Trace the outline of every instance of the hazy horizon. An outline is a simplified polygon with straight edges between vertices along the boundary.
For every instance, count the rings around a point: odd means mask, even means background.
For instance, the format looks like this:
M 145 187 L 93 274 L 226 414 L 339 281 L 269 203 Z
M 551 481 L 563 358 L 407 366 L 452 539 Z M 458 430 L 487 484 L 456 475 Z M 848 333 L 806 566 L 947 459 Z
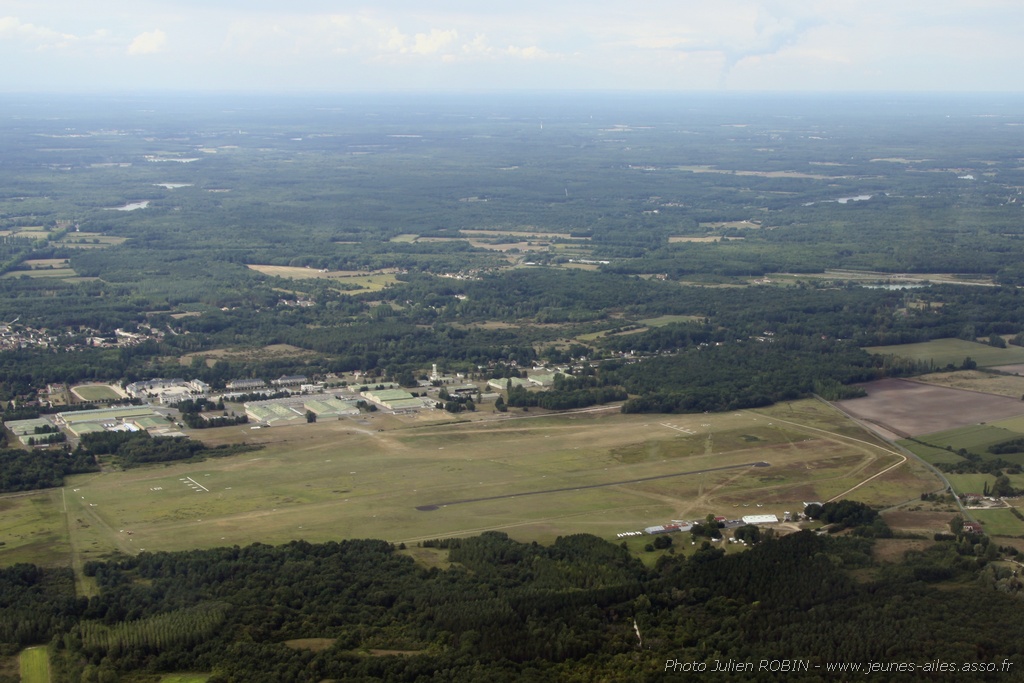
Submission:
M 143 0 L 132 3 L 6 0 L 0 3 L 0 55 L 17 69 L 7 69 L 0 79 L 0 92 L 116 91 L 136 90 L 234 92 L 385 92 L 544 91 L 725 92 L 1024 92 L 1024 76 L 1016 66 L 1024 57 L 1018 29 L 1024 25 L 1024 5 L 1004 0 L 981 0 L 967 5 L 946 0 L 895 3 L 871 0 L 843 4 L 792 0 L 726 0 L 713 4 L 651 0 L 639 9 L 616 2 L 521 2 L 509 6 L 442 0 L 427 5 L 401 0 L 373 3 L 302 0 L 285 4 L 262 1 Z

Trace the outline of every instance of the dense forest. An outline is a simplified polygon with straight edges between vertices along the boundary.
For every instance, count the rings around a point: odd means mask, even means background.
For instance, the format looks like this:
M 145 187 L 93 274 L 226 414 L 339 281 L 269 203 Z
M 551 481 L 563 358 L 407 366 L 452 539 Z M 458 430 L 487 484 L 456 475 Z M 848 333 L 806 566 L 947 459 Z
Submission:
M 101 590 L 95 598 L 75 598 L 70 572 L 20 565 L 0 571 L 0 639 L 7 653 L 29 643 L 48 642 L 58 680 L 117 681 L 136 672 L 209 671 L 213 681 L 319 681 L 330 679 L 414 681 L 655 680 L 672 660 L 715 669 L 728 661 L 752 663 L 750 671 L 730 672 L 727 680 L 823 680 L 825 666 L 835 663 L 910 662 L 919 668 L 905 680 L 935 680 L 920 667 L 936 660 L 984 672 L 1020 655 L 1020 581 L 993 559 L 1001 553 L 985 539 L 951 534 L 895 564 L 873 560 L 871 541 L 855 535 L 823 536 L 807 531 L 775 539 L 769 531 L 750 551 L 731 555 L 707 542 L 688 558 L 669 551 L 650 569 L 621 547 L 585 534 L 563 537 L 550 546 L 517 542 L 498 532 L 444 542 L 451 568 L 425 568 L 385 541 L 355 540 L 315 545 L 298 540 L 280 547 L 261 545 L 172 553 L 146 553 L 85 566 Z M 874 518 L 874 511 L 855 503 L 822 512 L 855 529 Z M 761 661 L 806 661 L 806 672 L 769 671 Z M 996 674 L 955 674 L 949 680 L 1000 680 Z

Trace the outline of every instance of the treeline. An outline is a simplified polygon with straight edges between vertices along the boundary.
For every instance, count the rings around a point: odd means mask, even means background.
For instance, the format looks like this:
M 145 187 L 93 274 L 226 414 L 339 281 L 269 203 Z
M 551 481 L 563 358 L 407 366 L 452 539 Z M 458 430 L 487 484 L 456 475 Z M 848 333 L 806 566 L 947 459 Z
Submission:
M 1001 551 L 985 538 L 947 535 L 898 563 L 876 563 L 870 539 L 799 532 L 779 539 L 768 533 L 749 551 L 727 555 L 706 540 L 689 558 L 667 550 L 653 567 L 646 567 L 622 547 L 585 534 L 562 537 L 550 546 L 517 542 L 498 532 L 448 543 L 451 569 L 427 569 L 385 541 L 359 540 L 314 545 L 299 540 L 280 547 L 261 545 L 172 553 L 150 553 L 88 564 L 85 571 L 96 578 L 99 595 L 76 600 L 70 571 L 52 573 L 25 565 L 0 571 L 0 642 L 7 653 L 29 643 L 50 642 L 51 662 L 60 680 L 118 680 L 144 672 L 207 671 L 214 683 L 385 679 L 397 681 L 642 680 L 663 676 L 666 660 L 703 662 L 710 671 L 716 661 L 809 660 L 809 672 L 761 672 L 750 680 L 818 681 L 817 667 L 836 661 L 945 661 L 985 663 L 1021 656 L 1024 629 L 1017 618 L 1023 584 L 993 563 Z M 285 644 L 302 638 L 326 638 L 334 645 L 315 651 Z M 863 524 L 864 508 L 835 509 L 840 521 Z M 369 648 L 404 653 L 368 657 Z M 979 673 L 974 680 L 998 680 L 995 674 Z M 978 578 L 998 590 L 979 590 Z M 932 680 L 928 675 L 909 675 L 907 680 Z
M 205 411 L 224 410 L 223 401 L 216 403 L 204 398 L 196 399 L 189 399 L 179 402 L 176 406 L 179 411 L 184 424 L 193 429 L 200 429 L 247 424 L 248 418 L 247 414 L 237 415 L 232 414 L 206 418 L 201 414 Z M 241 398 L 243 401 L 260 399 Z
M 151 437 L 147 431 L 123 432 L 104 431 L 82 434 L 79 446 L 73 452 L 79 456 L 97 458 L 109 458 L 121 467 L 129 468 L 156 463 L 212 457 L 224 457 L 254 450 L 260 448 L 242 444 L 218 446 L 211 448 L 198 441 L 183 437 Z
M 887 375 L 883 359 L 872 356 L 849 343 L 796 337 L 776 338 L 766 341 L 749 341 L 689 350 L 668 356 L 650 357 L 607 373 L 609 381 L 620 384 L 632 395 L 638 395 L 625 403 L 622 412 L 685 412 L 718 411 L 760 407 L 779 401 L 793 400 L 811 395 L 822 382 L 845 384 L 868 381 Z
M 24 491 L 62 486 L 67 475 L 98 471 L 99 468 L 92 454 L 80 451 L 69 452 L 67 448 L 38 450 L 34 449 L 27 450 L 0 448 L 0 493 Z
M 622 387 L 610 386 L 595 388 L 573 389 L 556 389 L 540 392 L 532 392 L 523 387 L 517 386 L 508 391 L 508 397 L 505 403 L 509 407 L 537 407 L 553 410 L 562 410 L 583 408 L 595 405 L 599 405 L 628 399 L 628 394 Z

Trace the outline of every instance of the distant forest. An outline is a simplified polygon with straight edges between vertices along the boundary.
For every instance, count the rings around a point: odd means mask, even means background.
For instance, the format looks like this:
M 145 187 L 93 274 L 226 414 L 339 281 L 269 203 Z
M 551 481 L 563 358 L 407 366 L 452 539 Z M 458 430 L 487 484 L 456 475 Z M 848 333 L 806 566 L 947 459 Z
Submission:
M 600 365 L 591 386 L 630 394 L 629 410 L 725 410 L 738 401 L 753 406 L 828 388 L 841 397 L 851 382 L 933 369 L 865 355 L 859 347 L 954 337 L 971 340 L 1024 333 L 1024 310 L 1017 286 L 1024 282 L 1023 174 L 1013 140 L 1022 130 L 1024 107 L 993 97 L 848 98 L 698 97 L 683 102 L 666 96 L 641 105 L 623 98 L 582 96 L 575 101 L 427 98 L 411 108 L 402 98 L 231 102 L 211 97 L 182 102 L 140 98 L 133 107 L 100 98 L 54 102 L 8 96 L 20 117 L 0 124 L 6 159 L 0 166 L 0 271 L 0 319 L 56 334 L 57 344 L 0 352 L 0 400 L 26 397 L 46 382 L 137 379 L 182 374 L 220 386 L 231 377 L 359 370 L 394 379 L 438 364 L 449 371 L 473 371 L 482 366 L 646 356 L 641 368 Z M 289 344 L 309 354 L 256 361 L 204 360 L 204 350 Z M 149 333 L 151 341 L 124 349 L 91 348 L 84 339 L 116 330 Z M 895 275 L 955 274 L 968 283 L 869 289 Z M 392 275 L 382 290 L 319 272 L 369 272 L 383 269 Z M 259 273 L 253 265 L 301 268 L 299 279 Z M 558 407 L 599 399 L 578 394 L 545 400 Z M 183 354 L 199 354 L 188 368 L 177 362 Z M 646 324 L 669 315 L 678 322 Z

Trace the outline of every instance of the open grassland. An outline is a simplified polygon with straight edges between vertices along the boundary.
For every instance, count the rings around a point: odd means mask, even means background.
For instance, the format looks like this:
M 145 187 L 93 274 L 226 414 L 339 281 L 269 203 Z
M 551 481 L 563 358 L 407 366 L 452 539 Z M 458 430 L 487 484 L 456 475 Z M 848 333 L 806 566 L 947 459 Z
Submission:
M 992 536 L 1021 536 L 1024 532 L 1024 521 L 1017 518 L 1009 508 L 1000 508 L 988 510 L 972 510 L 971 512 L 982 525 L 986 533 Z
M 637 326 L 624 330 L 606 330 L 578 335 L 574 340 L 583 343 L 593 342 L 598 339 L 610 337 L 637 334 L 648 331 L 651 327 L 658 327 L 676 323 L 696 321 L 703 319 L 699 316 L 677 315 L 664 315 L 655 318 L 651 318 L 637 321 Z
M 670 236 L 668 239 L 669 243 L 716 243 L 724 241 L 732 241 L 743 240 L 743 237 L 710 235 L 708 236 Z
M 991 489 L 997 476 L 993 474 L 977 473 L 967 473 L 965 474 L 947 474 L 946 476 L 950 483 L 958 494 L 972 493 L 983 494 L 987 485 Z M 1024 474 L 1009 474 L 1008 477 L 1011 483 L 1014 488 L 1024 488 Z
M 20 675 L 22 683 L 49 683 L 51 680 L 51 674 L 48 653 L 45 647 L 32 647 L 22 651 L 20 655 Z
M 259 430 L 237 427 L 206 430 L 199 436 L 212 445 L 241 441 L 264 444 L 262 451 L 221 459 L 75 477 L 68 482 L 67 499 L 70 540 L 80 561 L 104 557 L 115 551 L 171 550 L 239 544 L 374 537 L 412 544 L 420 540 L 500 529 L 519 539 L 547 541 L 568 533 L 587 532 L 615 540 L 614 534 L 676 519 L 701 518 L 710 512 L 729 516 L 802 510 L 802 501 L 827 500 L 850 491 L 853 497 L 885 507 L 939 488 L 932 475 L 904 464 L 871 478 L 905 459 L 823 403 L 804 400 L 761 411 L 706 415 L 624 415 L 613 409 L 554 415 L 520 414 L 462 420 L 434 411 L 418 416 L 371 415 Z M 51 506 L 60 506 L 60 494 L 50 496 Z M 0 533 L 6 534 L 6 516 L 0 520 Z
M 981 367 L 989 367 L 1024 363 L 1024 347 L 1010 346 L 1002 349 L 990 346 L 988 344 L 948 338 L 921 343 L 874 347 L 867 347 L 865 350 L 872 354 L 897 356 L 925 362 L 930 360 L 938 367 L 943 367 L 949 364 L 959 367 L 968 356 Z
M 702 316 L 682 315 L 663 315 L 658 317 L 640 320 L 639 323 L 649 327 L 657 327 L 677 323 L 698 321 L 702 319 Z
M 60 258 L 50 259 L 27 259 L 20 264 L 29 270 L 17 270 L 4 274 L 6 278 L 26 276 L 33 278 L 48 278 L 61 279 L 78 277 L 78 273 L 69 265 L 68 259 Z
M 378 291 L 391 284 L 397 282 L 394 270 L 368 271 L 328 271 L 302 267 L 259 265 L 249 264 L 247 267 L 262 274 L 295 280 L 316 279 L 324 279 L 342 284 L 359 287 L 353 292 Z
M 994 444 L 1001 443 L 1021 436 L 1021 434 L 1004 428 L 986 424 L 979 424 L 920 436 L 920 441 L 943 448 L 948 447 L 955 451 L 962 449 L 984 456 L 988 447 Z
M 748 220 L 742 220 L 739 221 L 705 222 L 699 223 L 699 226 L 703 228 L 718 229 L 724 229 L 728 228 L 737 229 L 761 229 L 761 223 Z
M 86 249 L 107 248 L 122 244 L 129 238 L 124 237 L 105 235 L 98 233 L 76 232 L 71 232 L 52 244 L 57 246 L 81 249 Z
M 589 240 L 589 237 L 574 237 L 569 233 L 563 233 L 542 231 L 524 230 L 503 230 L 463 229 L 459 231 L 461 235 L 480 237 L 512 237 L 530 240 L 571 239 L 583 241 Z
M 315 352 L 288 344 L 275 344 L 256 348 L 212 349 L 207 351 L 191 353 L 180 356 L 178 360 L 181 365 L 190 365 L 196 357 L 205 358 L 207 366 L 212 366 L 219 359 L 245 361 L 264 361 L 277 358 L 291 358 L 309 356 L 316 356 Z
M 159 679 L 161 683 L 205 683 L 210 678 L 211 674 L 193 673 L 177 673 L 175 674 L 168 674 L 163 676 Z
M 0 544 L 0 556 L 4 565 L 25 562 L 48 566 L 67 565 L 71 551 L 66 526 L 63 497 L 61 489 L 50 489 L 24 494 L 8 494 L 0 497 Z
M 1019 399 L 1024 395 L 1024 377 L 1013 375 L 1007 375 L 975 370 L 965 370 L 961 371 L 933 373 L 917 377 L 916 380 L 939 386 L 1009 397 Z

